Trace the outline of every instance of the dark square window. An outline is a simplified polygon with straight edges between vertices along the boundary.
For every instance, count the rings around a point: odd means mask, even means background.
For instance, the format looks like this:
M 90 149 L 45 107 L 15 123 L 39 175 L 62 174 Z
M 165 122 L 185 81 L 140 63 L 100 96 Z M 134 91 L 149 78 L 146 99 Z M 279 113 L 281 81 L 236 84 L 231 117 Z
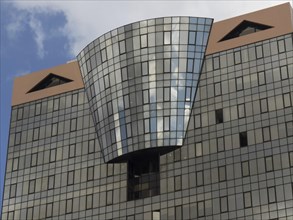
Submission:
M 152 196 L 158 195 L 160 191 L 159 163 L 159 154 L 155 153 L 144 153 L 143 155 L 139 155 L 133 158 L 128 161 L 128 200 L 132 200 L 144 198 Z
M 217 109 L 215 112 L 216 120 L 216 124 L 223 123 L 223 109 Z
M 240 147 L 244 147 L 248 145 L 247 134 L 247 132 L 241 132 L 240 134 L 239 132 Z

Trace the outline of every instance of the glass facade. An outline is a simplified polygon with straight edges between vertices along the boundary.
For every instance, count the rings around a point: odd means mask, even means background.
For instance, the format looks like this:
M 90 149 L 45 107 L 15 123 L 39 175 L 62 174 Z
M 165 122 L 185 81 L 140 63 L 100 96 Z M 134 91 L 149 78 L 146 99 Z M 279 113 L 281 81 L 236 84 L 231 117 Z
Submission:
M 85 89 L 88 97 L 102 151 L 106 162 L 117 159 L 130 153 L 144 149 L 174 146 L 182 146 L 190 116 L 192 105 L 194 100 L 212 21 L 212 19 L 189 17 L 167 17 L 140 21 L 115 29 L 98 38 L 91 43 L 77 56 L 85 84 Z
M 293 48 L 293 34 L 288 34 L 251 44 L 211 54 L 205 56 L 205 44 L 211 25 L 211 20 L 202 18 L 175 17 L 154 19 L 134 23 L 111 31 L 88 45 L 78 56 L 85 88 L 41 99 L 12 107 L 2 219 L 102 219 L 113 220 L 218 219 L 274 219 L 285 220 L 293 218 Z M 123 161 L 115 161 L 119 156 L 127 155 Z M 171 150 L 164 152 L 158 150 L 165 147 Z M 201 43 L 196 43 L 199 37 Z

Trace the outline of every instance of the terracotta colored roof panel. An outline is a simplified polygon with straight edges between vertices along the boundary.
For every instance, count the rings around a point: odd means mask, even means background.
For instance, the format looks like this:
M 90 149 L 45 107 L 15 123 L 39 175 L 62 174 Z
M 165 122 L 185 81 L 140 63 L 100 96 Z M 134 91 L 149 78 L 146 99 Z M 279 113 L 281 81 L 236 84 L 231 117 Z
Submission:
M 214 23 L 212 28 L 206 53 L 207 55 L 226 50 L 249 44 L 283 35 L 288 34 L 293 32 L 293 22 L 292 9 L 289 3 L 285 3 L 280 5 L 269 8 L 246 14 L 229 19 L 217 22 Z M 251 22 L 273 27 L 246 35 L 226 40 L 221 41 L 224 37 L 245 20 Z
M 25 103 L 36 100 L 55 95 L 74 90 L 84 88 L 84 86 L 78 64 L 76 61 L 72 62 L 36 72 L 23 76 L 15 78 L 12 99 L 12 106 L 13 106 Z M 28 92 L 37 85 L 50 74 L 54 74 L 58 76 L 63 77 L 72 81 L 59 85 L 54 86 L 36 91 Z

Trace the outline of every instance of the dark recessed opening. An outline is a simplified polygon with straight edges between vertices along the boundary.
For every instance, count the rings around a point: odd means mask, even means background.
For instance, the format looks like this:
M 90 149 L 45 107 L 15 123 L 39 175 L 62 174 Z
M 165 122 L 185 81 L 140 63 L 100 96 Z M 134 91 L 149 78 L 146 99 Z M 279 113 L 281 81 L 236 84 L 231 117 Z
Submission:
M 128 200 L 133 200 L 140 199 L 157 195 L 159 195 L 160 191 L 160 178 L 159 169 L 160 165 L 159 160 L 160 156 L 159 153 L 146 153 L 135 157 L 128 160 Z
M 272 28 L 272 26 L 261 24 L 245 20 L 244 20 L 223 38 L 219 42 L 235 38 L 246 35 L 254 33 L 260 31 Z
M 240 134 L 239 132 L 240 146 L 240 147 L 244 147 L 248 145 L 247 136 L 247 132 L 241 132 Z
M 51 73 L 48 75 L 35 86 L 30 90 L 27 92 L 29 93 L 37 91 L 51 87 L 67 83 L 72 81 L 72 80 L 56 75 L 52 73 Z
M 218 109 L 215 111 L 216 119 L 216 124 L 223 123 L 223 109 Z

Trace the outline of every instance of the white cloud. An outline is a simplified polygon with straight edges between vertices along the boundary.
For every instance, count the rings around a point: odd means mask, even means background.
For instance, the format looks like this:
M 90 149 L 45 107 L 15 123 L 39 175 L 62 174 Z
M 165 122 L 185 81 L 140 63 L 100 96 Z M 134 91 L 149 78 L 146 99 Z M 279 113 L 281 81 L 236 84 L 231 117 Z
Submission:
M 29 21 L 29 25 L 34 34 L 34 39 L 36 43 L 37 47 L 37 53 L 39 57 L 40 58 L 44 58 L 45 52 L 44 45 L 45 35 L 41 22 L 34 17 L 34 15 L 31 15 Z
M 188 16 L 208 17 L 215 18 L 216 21 L 221 20 L 246 13 L 286 2 L 287 1 L 267 1 L 262 1 L 16 1 L 12 3 L 16 8 L 26 11 L 33 15 L 45 13 L 54 15 L 57 12 L 62 12 L 66 18 L 66 22 L 63 28 L 63 35 L 67 37 L 70 48 L 68 53 L 75 56 L 89 43 L 96 38 L 106 32 L 117 27 L 133 22 L 149 18 L 158 17 L 179 15 Z M 34 20 L 35 25 L 31 26 L 35 32 L 36 36 L 35 40 L 40 48 L 44 48 L 44 31 L 41 24 Z
M 19 33 L 24 30 L 23 22 L 25 18 L 25 13 L 18 13 L 17 15 L 13 14 L 10 23 L 6 26 L 7 34 L 8 32 L 8 37 L 13 39 L 16 38 Z

